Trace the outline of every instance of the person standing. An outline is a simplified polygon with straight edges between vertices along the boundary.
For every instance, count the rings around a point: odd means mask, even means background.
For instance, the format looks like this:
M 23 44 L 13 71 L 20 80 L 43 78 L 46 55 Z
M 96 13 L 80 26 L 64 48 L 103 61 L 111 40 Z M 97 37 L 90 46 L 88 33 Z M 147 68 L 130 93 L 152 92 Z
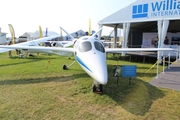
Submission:
M 12 51 L 10 49 L 9 53 L 9 57 L 12 57 Z M 10 41 L 8 45 L 12 45 L 12 41 Z
M 165 45 L 168 45 L 169 44 L 169 40 L 166 35 L 164 42 Z
M 155 44 L 155 48 L 158 48 L 158 38 L 157 36 L 154 46 Z

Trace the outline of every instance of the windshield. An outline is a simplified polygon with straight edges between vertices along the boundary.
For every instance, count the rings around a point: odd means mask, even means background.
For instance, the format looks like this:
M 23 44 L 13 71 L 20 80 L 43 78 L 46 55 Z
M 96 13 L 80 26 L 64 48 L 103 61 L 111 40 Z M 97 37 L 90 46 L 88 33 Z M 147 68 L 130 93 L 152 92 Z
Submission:
M 105 50 L 102 44 L 98 42 L 94 42 L 94 45 L 97 50 L 104 53 L 105 51 Z
M 82 43 L 79 45 L 79 51 L 82 52 L 86 52 L 92 49 L 92 46 L 90 42 L 88 41 L 86 41 Z
M 74 43 L 74 47 L 76 50 L 79 44 L 79 41 L 76 40 Z

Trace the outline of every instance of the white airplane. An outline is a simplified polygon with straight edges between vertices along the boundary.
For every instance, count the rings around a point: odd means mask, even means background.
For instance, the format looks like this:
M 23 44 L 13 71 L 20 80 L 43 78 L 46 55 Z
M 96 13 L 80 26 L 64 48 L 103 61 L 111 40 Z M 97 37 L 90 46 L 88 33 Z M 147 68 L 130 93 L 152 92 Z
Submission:
M 73 48 L 68 48 L 50 47 L 24 46 L 6 46 L 0 45 L 0 48 L 13 49 L 18 49 L 37 50 L 43 51 L 46 50 L 54 50 L 66 52 L 70 52 L 74 53 L 74 55 L 75 59 L 85 72 L 94 79 L 93 88 L 93 92 L 98 93 L 102 93 L 103 91 L 103 85 L 105 85 L 108 81 L 108 74 L 106 62 L 106 53 L 124 52 L 128 52 L 147 51 L 166 51 L 166 50 L 170 51 L 175 49 L 167 48 L 111 48 L 105 49 L 102 42 L 97 38 L 95 38 L 95 36 L 102 28 L 101 29 L 91 36 L 84 36 L 80 38 L 75 40 L 74 38 L 73 42 L 74 42 Z
M 15 47 L 22 46 L 27 46 L 25 47 L 30 46 L 38 46 L 38 47 L 40 46 L 39 43 L 44 42 L 48 42 L 53 39 L 60 37 L 60 35 L 56 35 L 54 36 L 41 38 L 39 39 L 33 40 L 26 42 L 16 44 L 10 45 L 8 45 L 12 47 L 15 46 L 13 47 L 17 46 Z M 23 48 L 25 49 L 14 48 L 16 49 L 26 53 L 44 53 L 55 54 L 60 55 L 64 55 L 66 54 L 57 51 L 47 50 L 42 50 L 28 49 Z M 5 52 L 9 52 L 7 51 L 15 50 L 11 48 L 9 49 L 0 48 L 0 53 Z M 59 46 L 63 47 L 63 46 L 62 42 L 61 44 L 59 43 L 58 47 Z

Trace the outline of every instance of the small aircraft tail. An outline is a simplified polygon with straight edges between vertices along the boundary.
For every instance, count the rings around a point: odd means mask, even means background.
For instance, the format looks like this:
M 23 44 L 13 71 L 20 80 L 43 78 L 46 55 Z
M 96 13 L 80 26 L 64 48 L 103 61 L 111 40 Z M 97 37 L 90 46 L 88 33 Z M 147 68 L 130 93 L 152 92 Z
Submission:
M 60 30 L 61 29 L 68 35 L 69 35 L 72 40 L 75 38 L 71 35 L 60 26 Z
M 96 36 L 103 28 L 102 26 L 101 28 L 91 36 L 95 37 L 96 37 Z
M 10 24 L 8 24 L 11 35 L 12 39 L 12 44 L 15 44 L 15 34 L 13 26 Z
M 48 28 L 46 28 L 46 33 L 45 37 L 48 37 Z
M 60 36 L 60 41 L 64 41 L 63 40 L 62 30 L 60 26 L 60 32 L 61 38 Z
M 40 25 L 39 28 L 39 38 L 43 38 L 42 29 Z

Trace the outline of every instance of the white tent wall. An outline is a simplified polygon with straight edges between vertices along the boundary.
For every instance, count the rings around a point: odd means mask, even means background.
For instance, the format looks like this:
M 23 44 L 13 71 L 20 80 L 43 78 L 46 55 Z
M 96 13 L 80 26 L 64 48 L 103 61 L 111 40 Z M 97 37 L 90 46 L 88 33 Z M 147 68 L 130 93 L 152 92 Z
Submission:
M 164 40 L 167 33 L 167 31 L 169 24 L 169 20 L 162 20 L 164 21 L 160 20 L 157 22 L 158 28 L 158 40 L 159 38 L 158 43 L 158 48 L 161 48 L 165 46 L 163 46 L 164 44 Z M 158 59 L 162 59 L 159 57 L 164 55 L 163 54 L 162 51 L 158 51 Z
M 164 38 L 166 35 L 167 31 L 173 33 L 178 32 L 180 31 L 180 27 L 177 26 L 180 24 L 180 11 L 179 13 L 180 8 L 180 4 L 179 0 L 164 0 L 166 1 L 160 0 L 138 0 L 126 7 L 114 13 L 99 21 L 99 25 L 100 24 L 104 26 L 113 27 L 113 28 L 118 24 L 117 28 L 123 28 L 124 37 L 123 46 L 121 47 L 125 48 L 127 44 L 127 40 L 129 40 L 133 43 L 134 39 L 132 33 L 129 34 L 132 35 L 131 39 L 126 38 L 128 35 L 129 31 L 128 29 L 128 34 L 124 26 L 126 23 L 130 23 L 130 32 L 134 31 L 138 31 L 138 36 L 140 36 L 141 31 L 143 36 L 143 32 L 153 32 L 157 33 L 157 36 L 159 36 L 161 40 L 159 46 L 160 47 L 162 47 Z M 160 21 L 162 22 L 157 22 Z M 156 25 L 159 24 L 158 26 Z M 141 41 L 143 40 L 138 40 Z M 129 41 L 128 42 L 129 45 Z
M 0 33 L 0 44 L 5 44 L 7 40 L 6 37 L 6 33 Z
M 162 22 L 163 24 L 162 20 L 158 20 L 160 21 L 157 21 L 158 31 L 158 47 L 159 49 L 162 43 L 162 34 L 161 36 L 162 32 L 162 25 L 163 27 Z M 158 61 L 160 58 L 160 54 L 161 54 L 159 50 L 157 56 Z
M 124 37 L 123 41 L 122 48 L 126 48 L 127 46 L 128 37 L 129 35 L 130 23 L 123 23 L 123 32 L 124 30 L 123 35 Z M 125 56 L 125 52 L 124 53 L 123 51 L 122 56 Z
M 117 24 L 114 28 L 114 48 L 118 47 L 116 46 L 117 44 L 116 45 L 117 41 L 117 26 L 118 26 Z
M 179 13 L 180 6 L 180 2 L 177 0 L 164 0 L 166 1 L 160 0 L 138 0 L 128 6 L 108 16 L 100 21 L 99 20 L 99 24 L 104 24 L 102 25 L 109 24 L 120 23 L 124 23 L 131 22 L 129 23 L 138 22 L 156 21 L 158 20 L 175 20 L 179 19 L 180 11 Z M 121 17 L 122 16 L 124 17 Z

